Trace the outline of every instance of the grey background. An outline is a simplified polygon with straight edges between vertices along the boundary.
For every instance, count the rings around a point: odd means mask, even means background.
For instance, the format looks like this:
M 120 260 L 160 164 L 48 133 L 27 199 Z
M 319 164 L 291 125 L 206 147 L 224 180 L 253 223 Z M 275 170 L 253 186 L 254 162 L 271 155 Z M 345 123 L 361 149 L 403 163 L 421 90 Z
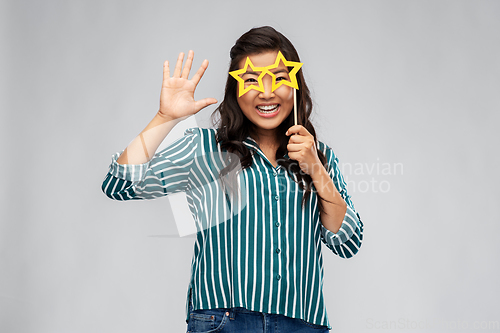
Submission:
M 180 51 L 195 50 L 195 67 L 206 57 L 211 64 L 196 93 L 196 97 L 222 97 L 230 50 L 236 38 L 253 26 L 272 25 L 286 35 L 298 49 L 316 105 L 314 119 L 320 139 L 333 147 L 345 169 L 353 201 L 365 224 L 365 241 L 359 254 L 351 260 L 342 260 L 324 248 L 326 306 L 335 332 L 370 332 L 389 325 L 388 331 L 439 332 L 499 331 L 499 190 L 498 128 L 500 100 L 500 1 L 247 1 L 182 2 L 178 1 L 0 1 L 1 49 L 1 117 L 0 128 L 2 189 L 0 193 L 0 332 L 185 332 L 184 307 L 194 238 L 178 236 L 168 198 L 145 202 L 114 202 L 99 190 L 113 153 L 122 149 L 145 127 L 158 109 L 163 60 L 174 61 Z M 212 106 L 196 115 L 198 125 L 208 127 Z

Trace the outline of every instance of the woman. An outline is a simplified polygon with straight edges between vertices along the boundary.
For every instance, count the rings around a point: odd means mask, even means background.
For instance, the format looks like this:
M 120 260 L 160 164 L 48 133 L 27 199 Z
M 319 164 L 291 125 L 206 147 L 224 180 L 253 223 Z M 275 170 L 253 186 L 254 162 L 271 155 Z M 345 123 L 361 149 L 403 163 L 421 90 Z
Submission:
M 194 101 L 194 92 L 209 63 L 205 60 L 192 79 L 188 79 L 194 54 L 190 51 L 183 69 L 184 54 L 180 54 L 171 78 L 168 61 L 164 62 L 164 72 L 159 111 L 151 122 L 123 152 L 115 154 L 102 188 L 111 199 L 150 199 L 185 190 L 190 209 L 198 229 L 186 302 L 188 332 L 328 332 L 330 328 L 323 297 L 323 265 L 320 240 L 333 252 L 343 258 L 349 258 L 358 252 L 363 236 L 363 225 L 346 191 L 346 185 L 339 170 L 338 160 L 330 148 L 316 139 L 314 128 L 309 120 L 312 104 L 302 71 L 297 71 L 300 61 L 297 52 L 289 40 L 271 27 L 253 28 L 238 39 L 230 52 L 231 62 L 223 101 L 213 114 L 219 119 L 217 129 L 188 129 L 184 136 L 162 151 L 155 154 L 157 148 L 175 124 L 205 107 L 218 102 L 212 98 Z M 295 78 L 297 89 L 297 126 L 293 115 Z

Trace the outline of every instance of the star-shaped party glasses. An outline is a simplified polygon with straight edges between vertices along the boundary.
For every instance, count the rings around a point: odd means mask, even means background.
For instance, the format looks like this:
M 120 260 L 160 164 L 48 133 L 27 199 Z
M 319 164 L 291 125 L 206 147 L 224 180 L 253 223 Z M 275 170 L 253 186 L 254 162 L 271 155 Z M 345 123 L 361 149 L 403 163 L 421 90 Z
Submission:
M 241 69 L 229 72 L 229 74 L 237 80 L 239 84 L 239 93 L 238 97 L 240 97 L 244 94 L 252 89 L 254 89 L 260 92 L 264 92 L 264 88 L 262 79 L 265 74 L 269 74 L 272 78 L 272 91 L 274 91 L 283 84 L 289 86 L 298 90 L 298 83 L 296 77 L 297 73 L 304 63 L 287 61 L 279 50 L 276 60 L 274 64 L 266 67 L 254 67 L 249 57 L 247 57 L 244 67 Z M 277 84 L 276 81 L 277 77 L 271 70 L 279 66 L 281 61 L 286 67 L 294 67 L 289 73 L 290 81 L 286 80 L 280 80 Z M 247 72 L 249 65 L 253 72 L 261 72 L 257 79 L 257 85 L 252 84 L 245 88 L 245 80 L 239 76 Z

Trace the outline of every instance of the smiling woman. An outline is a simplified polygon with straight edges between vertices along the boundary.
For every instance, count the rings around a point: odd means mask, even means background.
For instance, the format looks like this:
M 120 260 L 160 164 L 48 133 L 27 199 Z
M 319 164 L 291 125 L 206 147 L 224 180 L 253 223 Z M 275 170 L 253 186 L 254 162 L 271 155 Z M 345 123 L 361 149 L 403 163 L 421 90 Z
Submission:
M 168 61 L 164 65 L 164 76 L 158 113 L 146 128 L 125 150 L 114 155 L 102 189 L 110 198 L 118 200 L 137 200 L 152 199 L 185 190 L 191 212 L 196 222 L 197 232 L 186 302 L 187 332 L 326 332 L 331 328 L 323 296 L 323 265 L 321 241 L 335 254 L 343 258 L 350 258 L 359 251 L 363 238 L 363 225 L 346 190 L 346 185 L 339 168 L 339 162 L 331 148 L 316 139 L 314 128 L 309 119 L 312 109 L 312 102 L 302 73 L 298 53 L 288 39 L 270 26 L 251 29 L 238 39 L 230 52 L 231 62 L 223 100 L 214 113 L 216 129 L 193 128 L 186 131 L 185 136 L 160 152 L 155 150 L 176 123 L 217 101 L 210 98 L 194 101 L 194 92 L 209 63 L 205 60 L 192 79 L 188 79 L 194 54 L 190 51 L 183 69 L 184 54 L 180 54 L 171 78 Z M 294 89 L 297 93 L 297 126 L 291 111 L 294 105 Z

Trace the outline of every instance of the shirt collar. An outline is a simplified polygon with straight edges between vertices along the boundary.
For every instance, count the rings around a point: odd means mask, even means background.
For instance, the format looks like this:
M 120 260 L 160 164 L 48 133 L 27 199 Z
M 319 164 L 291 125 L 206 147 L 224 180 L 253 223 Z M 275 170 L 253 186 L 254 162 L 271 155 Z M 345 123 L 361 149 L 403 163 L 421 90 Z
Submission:
M 244 144 L 249 148 L 252 150 L 256 151 L 260 151 L 260 149 L 257 142 L 252 138 L 249 136 L 247 136 L 247 138 L 243 140 L 243 144 Z
M 267 157 L 265 155 L 260 148 L 258 144 L 254 139 L 249 136 L 247 136 L 247 138 L 243 140 L 243 144 L 249 148 L 251 150 L 252 150 L 261 156 L 264 160 L 268 161 Z M 285 158 L 289 158 L 288 154 L 287 152 L 284 156 Z M 280 166 L 279 164 L 277 168 L 281 167 Z

